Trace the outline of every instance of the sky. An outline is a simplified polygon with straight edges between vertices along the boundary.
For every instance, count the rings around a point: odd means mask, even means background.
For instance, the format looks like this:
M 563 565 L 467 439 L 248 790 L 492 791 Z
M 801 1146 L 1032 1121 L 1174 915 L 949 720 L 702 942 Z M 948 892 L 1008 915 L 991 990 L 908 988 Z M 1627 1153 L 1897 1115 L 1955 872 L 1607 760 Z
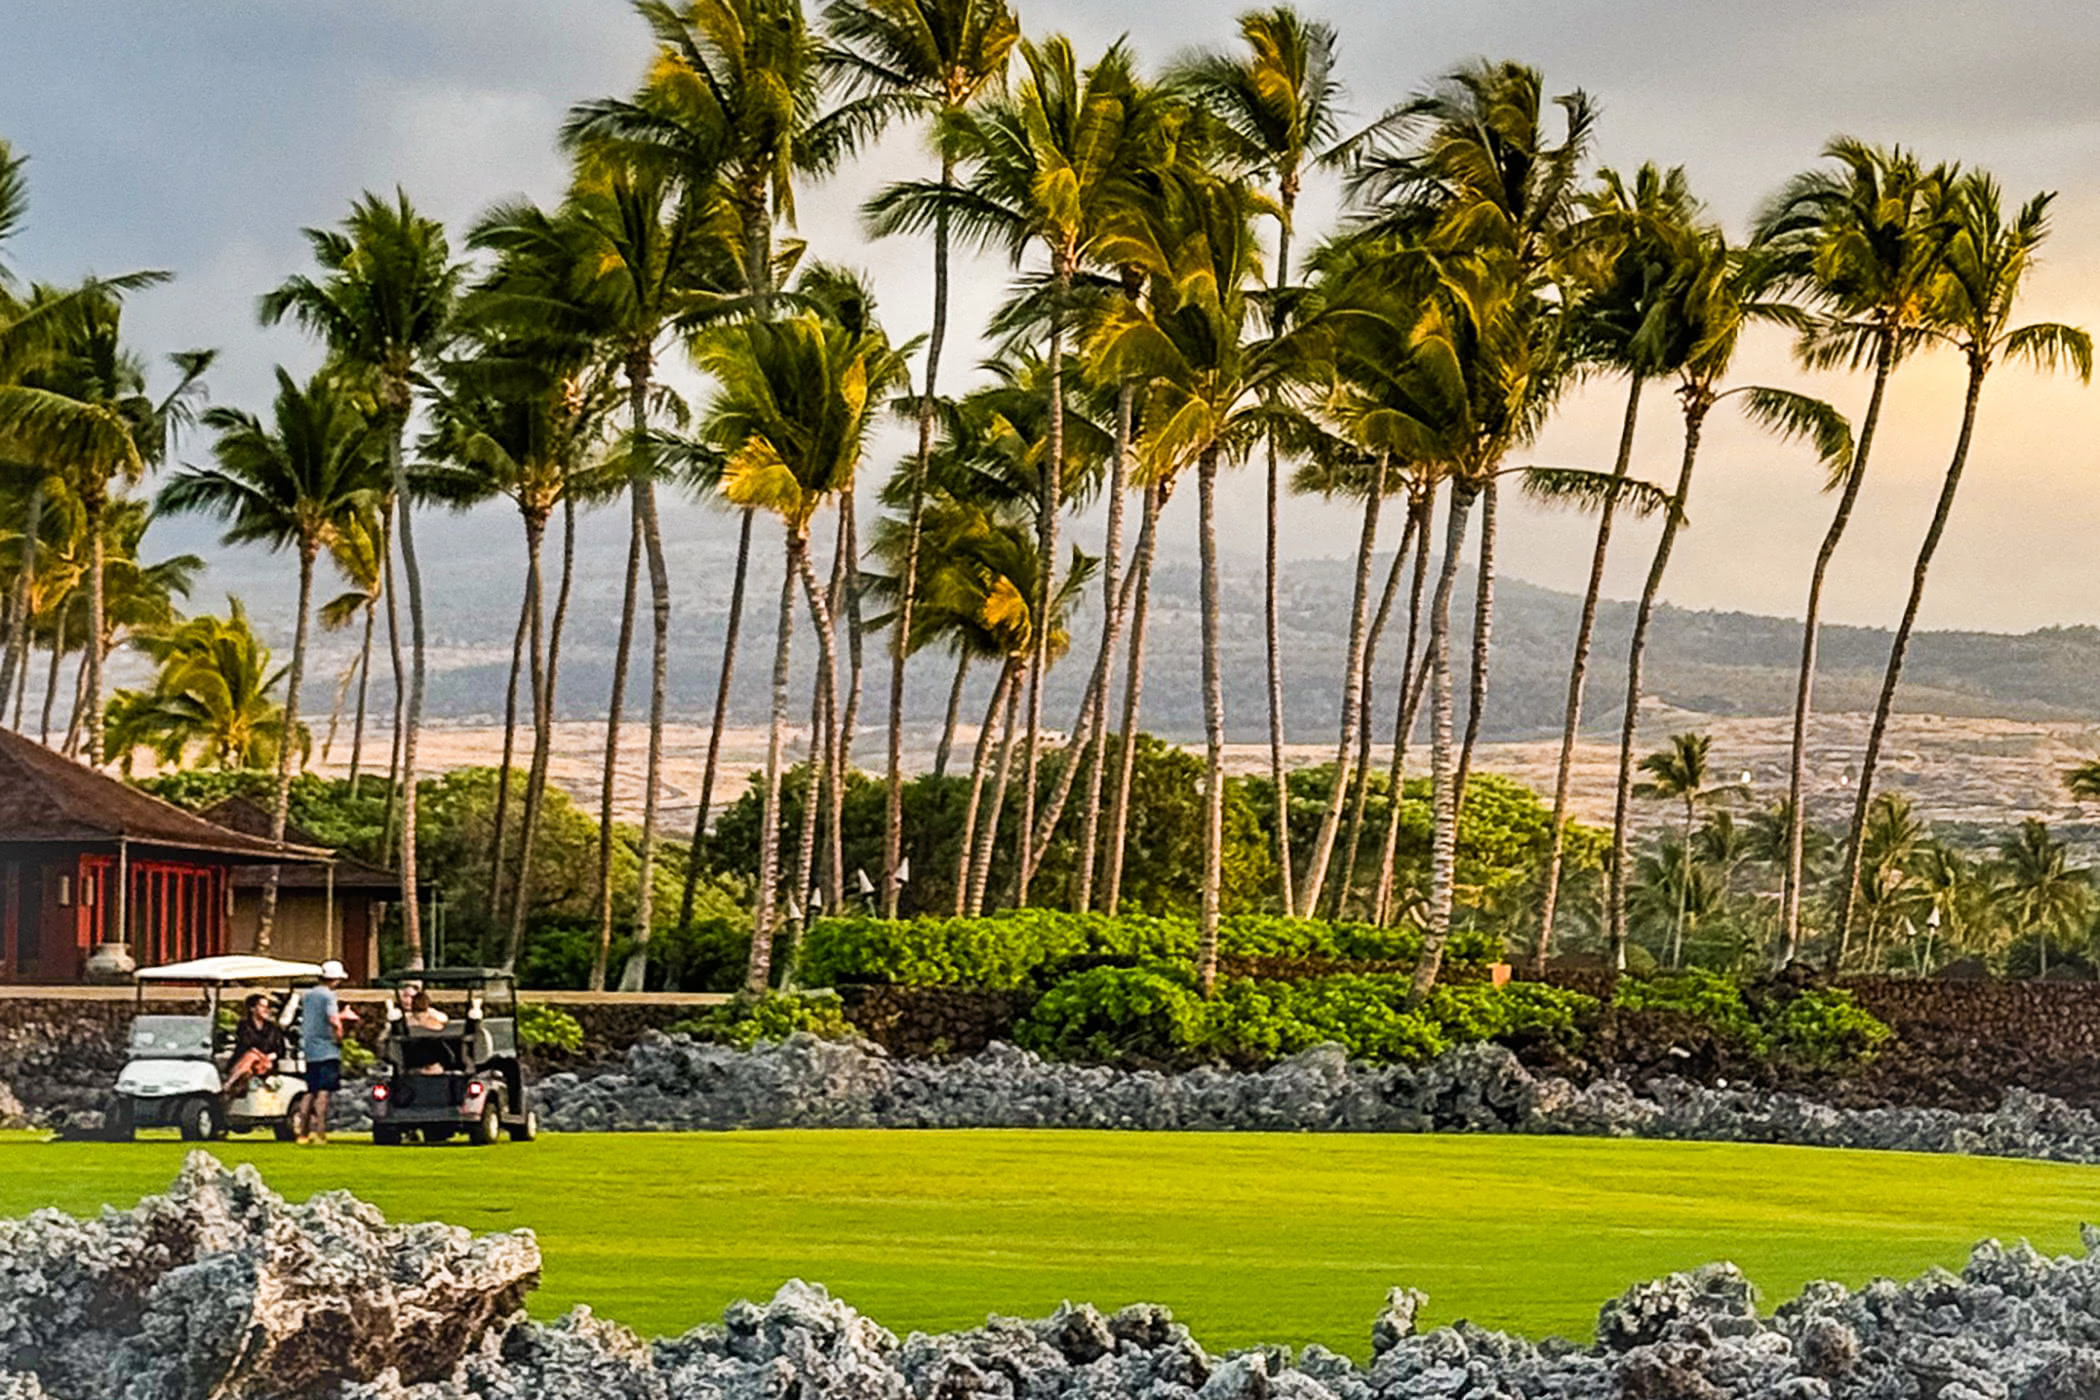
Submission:
M 500 198 L 558 198 L 564 175 L 553 132 L 571 102 L 632 88 L 649 53 L 643 26 L 618 0 L 101 1 L 85 6 L 10 0 L 0 7 L 9 78 L 0 88 L 0 134 L 30 156 L 31 218 L 9 257 L 27 275 L 55 281 L 151 266 L 176 273 L 174 284 L 139 297 L 127 317 L 142 350 L 218 347 L 213 399 L 262 408 L 275 364 L 308 371 L 319 353 L 294 330 L 257 327 L 256 295 L 307 264 L 300 228 L 336 222 L 360 189 L 398 186 L 458 230 Z M 1541 67 L 1553 92 L 1582 87 L 1601 105 L 1598 159 L 1614 166 L 1682 163 L 1714 216 L 1739 233 L 1758 202 L 1838 132 L 1992 169 L 2015 199 L 2041 188 L 2061 191 L 2045 265 L 2031 280 L 2023 318 L 2100 326 L 2100 124 L 2092 106 L 2089 56 L 2100 46 L 2100 7 L 1979 0 L 1620 0 L 1417 0 L 1396 5 L 1303 4 L 1338 27 L 1350 112 L 1365 120 L 1467 57 L 1515 58 Z M 2100 621 L 2094 542 L 2100 539 L 2100 392 L 2008 366 L 1989 385 L 1963 494 L 1935 567 L 1923 625 L 2010 631 Z M 1716 417 L 1665 596 L 1682 606 L 1797 615 L 1830 504 L 1811 456 Z M 1885 626 L 1896 619 L 1958 423 L 1963 367 L 1945 354 L 1899 371 L 1857 516 L 1830 576 L 1827 619 Z M 850 172 L 800 195 L 800 229 L 817 256 L 860 266 L 874 277 L 886 321 L 899 339 L 924 330 L 931 282 L 922 243 L 866 241 L 855 211 L 883 181 L 924 173 L 929 161 L 917 136 L 900 132 Z M 1068 32 L 1085 55 L 1125 33 L 1147 63 L 1162 63 L 1192 44 L 1229 45 L 1237 6 L 1180 0 L 1020 0 L 1028 33 Z M 1505 510 L 1500 552 L 1506 572 L 1550 587 L 1581 588 L 1592 542 L 1581 517 L 1521 505 Z M 1608 380 L 1565 402 L 1528 459 L 1608 469 L 1624 392 Z M 1799 374 L 1777 335 L 1753 342 L 1739 362 L 1741 380 L 1812 388 L 1856 416 L 1865 404 L 1863 379 Z M 1332 557 L 1354 548 L 1355 522 L 1343 508 L 1293 499 L 1282 532 L 1290 557 Z M 1645 401 L 1635 472 L 1669 481 L 1680 445 L 1675 401 L 1659 390 Z M 1252 560 L 1261 546 L 1261 483 L 1250 469 L 1220 493 L 1226 550 Z M 1009 272 L 989 259 L 959 274 L 953 325 L 981 325 Z M 479 550 L 501 523 L 487 515 L 429 521 L 426 550 Z M 1637 593 L 1652 526 L 1621 529 L 1606 591 Z M 150 548 L 216 550 L 202 523 L 160 525 Z M 711 537 L 730 528 L 717 511 L 679 504 L 666 528 Z M 1166 549 L 1194 553 L 1193 513 L 1184 499 L 1170 513 Z M 1336 194 L 1323 185 L 1309 192 L 1299 237 L 1315 236 Z M 873 462 L 884 469 L 908 441 L 900 431 L 877 443 Z M 978 357 L 967 339 L 946 361 L 960 372 Z

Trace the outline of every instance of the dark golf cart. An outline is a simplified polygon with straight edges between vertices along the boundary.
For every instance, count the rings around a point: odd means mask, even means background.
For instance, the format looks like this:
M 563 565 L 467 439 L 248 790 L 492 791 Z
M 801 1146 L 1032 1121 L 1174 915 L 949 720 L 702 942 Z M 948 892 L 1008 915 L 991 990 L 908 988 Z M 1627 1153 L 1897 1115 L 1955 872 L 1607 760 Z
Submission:
M 538 1121 L 519 1055 L 516 1024 L 516 987 L 511 975 L 491 968 L 443 968 L 404 974 L 378 983 L 392 989 L 380 1048 L 383 1076 L 371 1091 L 372 1140 L 377 1145 L 392 1146 L 416 1136 L 425 1142 L 441 1142 L 463 1133 L 475 1145 L 493 1145 L 506 1133 L 515 1141 L 530 1141 L 537 1136 Z M 430 1011 L 418 1016 L 413 1006 L 418 992 L 428 995 Z

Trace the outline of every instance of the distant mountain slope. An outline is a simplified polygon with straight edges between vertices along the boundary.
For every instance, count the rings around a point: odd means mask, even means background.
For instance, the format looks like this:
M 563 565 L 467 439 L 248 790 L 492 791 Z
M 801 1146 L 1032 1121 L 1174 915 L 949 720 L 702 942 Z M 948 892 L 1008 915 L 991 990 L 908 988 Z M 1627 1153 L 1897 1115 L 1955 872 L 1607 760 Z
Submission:
M 2100 719 L 2100 628 L 2077 625 L 2027 633 L 1925 632 L 1915 639 L 1899 704 L 1905 710 L 1962 716 L 2078 720 Z M 1649 667 L 1648 695 L 1684 710 L 1731 716 L 1786 714 L 1790 709 L 1800 623 L 1782 618 L 1666 607 L 1658 613 Z M 430 691 L 434 717 L 499 714 L 516 603 L 509 558 L 494 570 L 489 552 L 468 549 L 430 562 L 433 634 L 442 647 Z M 1487 737 L 1518 740 L 1557 732 L 1579 599 L 1505 576 L 1498 585 Z M 1287 707 L 1295 740 L 1316 742 L 1333 734 L 1348 620 L 1350 565 L 1339 560 L 1292 564 L 1283 580 Z M 705 717 L 711 704 L 732 557 L 721 540 L 687 538 L 671 549 L 676 616 L 671 683 L 671 708 L 683 717 Z M 1145 701 L 1146 727 L 1185 739 L 1201 732 L 1196 568 L 1176 561 L 1162 565 L 1155 583 Z M 586 540 L 563 664 L 560 708 L 574 718 L 602 712 L 617 625 L 618 550 L 612 541 Z M 1246 558 L 1227 565 L 1222 588 L 1228 724 L 1235 742 L 1265 734 L 1259 563 Z M 1833 712 L 1872 706 L 1889 638 L 1878 628 L 1829 627 L 1822 643 L 1817 708 Z M 757 556 L 735 688 L 736 722 L 762 723 L 768 699 L 778 550 L 766 546 Z M 1621 600 L 1602 607 L 1587 717 L 1595 729 L 1615 723 L 1633 605 Z M 1099 622 L 1099 599 L 1089 598 L 1078 621 L 1072 659 L 1056 672 L 1045 714 L 1054 727 L 1069 724 Z M 907 710 L 914 724 L 938 723 L 953 673 L 949 659 L 928 656 L 914 663 Z M 1387 730 L 1404 621 L 1405 591 L 1381 652 L 1375 706 Z M 880 645 L 871 647 L 864 720 L 881 723 Z M 1456 607 L 1461 690 L 1472 594 L 1469 576 Z M 806 676 L 817 652 L 812 635 L 796 638 L 797 675 Z M 325 666 L 309 701 L 328 704 L 334 683 Z M 967 703 L 981 711 L 991 678 L 977 675 Z

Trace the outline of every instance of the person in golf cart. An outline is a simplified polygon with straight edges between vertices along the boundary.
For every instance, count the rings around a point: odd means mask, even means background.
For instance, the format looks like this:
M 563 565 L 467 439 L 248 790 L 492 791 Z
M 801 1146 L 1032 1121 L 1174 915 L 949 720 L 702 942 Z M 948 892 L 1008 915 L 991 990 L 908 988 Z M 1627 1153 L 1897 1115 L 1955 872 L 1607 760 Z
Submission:
M 412 1137 L 439 1143 L 460 1134 L 483 1146 L 505 1137 L 529 1142 L 537 1133 L 537 1116 L 517 1048 L 515 981 L 509 973 L 489 968 L 440 968 L 397 982 L 380 1048 L 384 1076 L 372 1089 L 373 1141 L 392 1146 Z M 433 1006 L 433 991 L 451 997 L 451 1016 Z
M 274 1073 L 279 1059 L 286 1053 L 286 1033 L 275 1017 L 276 1006 L 268 993 L 258 992 L 246 998 L 241 1018 L 236 1028 L 231 1062 L 227 1069 L 223 1093 L 229 1100 L 237 1096 L 249 1079 Z

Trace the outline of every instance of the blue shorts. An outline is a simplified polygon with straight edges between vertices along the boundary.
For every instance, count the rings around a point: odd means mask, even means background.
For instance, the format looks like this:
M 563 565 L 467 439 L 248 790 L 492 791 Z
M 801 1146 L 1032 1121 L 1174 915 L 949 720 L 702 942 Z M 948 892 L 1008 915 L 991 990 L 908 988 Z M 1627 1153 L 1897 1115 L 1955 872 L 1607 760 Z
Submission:
M 316 1093 L 333 1093 L 341 1088 L 341 1063 L 339 1059 L 308 1061 L 305 1077 L 309 1091 Z

